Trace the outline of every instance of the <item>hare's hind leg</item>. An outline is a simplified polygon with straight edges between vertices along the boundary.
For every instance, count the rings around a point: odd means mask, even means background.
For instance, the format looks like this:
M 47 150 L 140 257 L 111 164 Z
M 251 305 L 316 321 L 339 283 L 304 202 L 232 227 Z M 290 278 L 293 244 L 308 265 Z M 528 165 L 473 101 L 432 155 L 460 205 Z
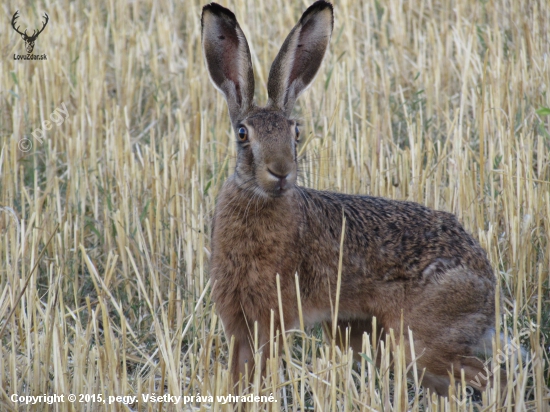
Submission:
M 491 344 L 495 323 L 495 280 L 485 274 L 478 274 L 466 267 L 459 265 L 455 267 L 447 267 L 439 273 L 429 267 L 425 272 L 425 282 L 420 289 L 414 291 L 408 296 L 404 313 L 405 323 L 412 331 L 419 370 L 425 369 L 424 386 L 436 391 L 440 396 L 447 396 L 451 373 L 454 377 L 459 384 L 462 370 L 468 383 L 485 370 L 483 361 L 477 356 L 481 355 L 481 347 L 485 348 L 486 354 L 490 354 Z M 484 389 L 487 384 L 477 385 L 477 389 Z M 391 327 L 397 328 L 397 319 L 395 319 Z
M 452 353 L 448 351 L 449 347 L 422 347 L 422 343 L 415 338 L 415 350 L 417 354 L 416 364 L 419 371 L 423 371 L 424 376 L 421 383 L 423 387 L 437 393 L 440 396 L 448 396 L 449 386 L 451 383 L 451 374 L 454 378 L 454 381 L 457 386 L 462 383 L 462 375 L 464 378 L 464 385 L 463 392 L 469 396 L 473 394 L 473 389 L 483 391 L 492 385 L 494 374 L 500 374 L 500 386 L 501 390 L 505 388 L 506 384 L 506 372 L 498 366 L 493 369 L 489 363 L 485 363 L 481 358 L 477 357 L 473 347 Z M 472 389 L 466 389 L 467 386 Z
M 501 393 L 505 394 L 507 378 L 506 371 L 497 364 L 496 367 L 492 367 L 490 362 L 484 363 L 481 359 L 474 357 L 470 357 L 461 359 L 457 369 L 454 373 L 456 383 L 461 383 L 461 373 L 464 372 L 464 380 L 466 387 L 468 387 L 483 391 L 490 387 L 492 383 L 494 375 L 500 375 L 500 385 Z M 466 392 L 470 394 L 471 390 Z

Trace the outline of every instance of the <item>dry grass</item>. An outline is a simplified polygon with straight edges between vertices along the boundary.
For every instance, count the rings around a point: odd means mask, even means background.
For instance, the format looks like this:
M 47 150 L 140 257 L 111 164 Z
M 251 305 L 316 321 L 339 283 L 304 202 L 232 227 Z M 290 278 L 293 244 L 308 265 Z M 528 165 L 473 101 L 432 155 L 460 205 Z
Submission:
M 0 410 L 230 410 L 232 405 L 221 405 L 214 396 L 233 393 L 228 387 L 228 347 L 211 302 L 208 269 L 210 221 L 218 191 L 234 165 L 235 150 L 225 103 L 209 82 L 200 52 L 200 1 L 76 1 L 3 3 L 0 30 L 0 263 Z M 348 352 L 320 344 L 320 331 L 288 334 L 288 353 L 274 353 L 268 367 L 274 371 L 267 388 L 253 387 L 253 393 L 274 396 L 278 403 L 241 404 L 242 410 L 442 410 L 549 411 L 550 264 L 550 116 L 539 108 L 549 106 L 550 64 L 550 4 L 545 0 L 505 1 L 345 0 L 336 2 L 335 32 L 320 74 L 296 108 L 305 136 L 302 176 L 305 186 L 412 200 L 455 213 L 487 250 L 503 294 L 500 328 L 530 354 L 523 360 L 515 352 L 492 361 L 491 368 L 502 362 L 508 371 L 507 398 L 497 390 L 464 401 L 427 398 L 415 384 L 423 372 L 404 362 L 404 350 L 391 340 L 381 347 L 383 366 L 376 370 L 369 361 L 376 349 L 365 346 L 365 359 L 355 368 Z M 251 44 L 259 102 L 266 101 L 265 84 L 270 62 L 307 2 L 237 0 L 223 3 L 234 10 Z M 193 402 L 174 406 L 141 402 L 132 405 L 92 403 L 23 406 L 9 400 L 14 395 L 66 394 L 115 396 L 151 394 L 213 396 L 215 402 Z M 49 24 L 37 40 L 34 53 L 47 53 L 47 62 L 13 61 L 13 54 L 25 54 L 24 43 L 7 22 L 19 7 L 22 27 L 38 26 L 44 10 L 51 16 Z M 30 135 L 64 102 L 69 114 L 63 124 L 52 126 L 41 143 Z M 19 141 L 27 137 L 32 143 L 31 151 L 24 152 Z M 407 367 L 414 378 L 406 382 Z

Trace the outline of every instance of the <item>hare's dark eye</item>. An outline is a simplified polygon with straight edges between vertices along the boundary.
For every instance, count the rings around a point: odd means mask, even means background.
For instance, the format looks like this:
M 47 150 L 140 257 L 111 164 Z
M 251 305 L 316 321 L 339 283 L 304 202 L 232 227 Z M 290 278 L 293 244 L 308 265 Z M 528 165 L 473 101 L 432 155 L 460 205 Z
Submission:
M 247 140 L 247 136 L 248 134 L 247 129 L 243 126 L 241 126 L 238 130 L 238 136 L 240 141 L 245 141 Z
M 299 141 L 300 133 L 300 131 L 298 125 L 296 125 L 295 128 L 295 137 L 296 141 Z

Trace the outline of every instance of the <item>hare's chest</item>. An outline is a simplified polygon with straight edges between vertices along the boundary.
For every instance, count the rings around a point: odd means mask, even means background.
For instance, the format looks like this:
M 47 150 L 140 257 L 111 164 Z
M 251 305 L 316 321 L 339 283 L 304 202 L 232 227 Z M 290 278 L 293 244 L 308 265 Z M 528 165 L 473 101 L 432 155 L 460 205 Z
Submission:
M 213 297 L 218 306 L 230 305 L 234 302 L 247 302 L 247 314 L 252 319 L 257 319 L 260 315 L 250 308 L 256 308 L 260 302 L 269 302 L 269 308 L 276 307 L 277 297 L 277 275 L 280 275 L 282 290 L 294 290 L 290 286 L 299 265 L 294 241 L 288 237 L 288 233 L 277 228 L 269 229 L 253 227 L 243 227 L 230 223 L 217 221 L 212 240 L 211 277 L 212 281 L 215 286 Z
M 282 277 L 294 277 L 299 264 L 301 246 L 299 231 L 301 226 L 291 199 L 282 198 L 262 201 L 236 189 L 231 180 L 224 185 L 220 195 L 215 215 L 212 236 L 212 257 L 211 274 L 216 279 L 225 279 L 229 282 L 239 282 L 239 287 L 247 285 L 251 287 L 273 282 L 278 273 Z
M 239 261 L 242 265 L 261 270 L 261 266 L 283 264 L 289 260 L 294 260 L 297 248 L 296 242 L 296 238 L 285 226 L 269 225 L 261 226 L 257 225 L 249 226 L 241 225 L 230 222 L 224 225 L 221 221 L 220 227 L 213 234 L 213 248 L 218 250 L 220 254 L 233 261 Z

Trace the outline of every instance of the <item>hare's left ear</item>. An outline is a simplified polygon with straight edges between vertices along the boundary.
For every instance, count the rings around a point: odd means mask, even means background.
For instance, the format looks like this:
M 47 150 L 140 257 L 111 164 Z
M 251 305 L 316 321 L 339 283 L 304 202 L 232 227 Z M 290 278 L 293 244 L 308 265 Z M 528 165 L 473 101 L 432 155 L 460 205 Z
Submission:
M 268 80 L 268 106 L 283 110 L 286 114 L 290 114 L 297 98 L 311 83 L 318 71 L 328 46 L 333 27 L 333 9 L 331 3 L 321 0 L 316 2 L 306 10 L 297 24 L 288 35 L 271 67 Z

